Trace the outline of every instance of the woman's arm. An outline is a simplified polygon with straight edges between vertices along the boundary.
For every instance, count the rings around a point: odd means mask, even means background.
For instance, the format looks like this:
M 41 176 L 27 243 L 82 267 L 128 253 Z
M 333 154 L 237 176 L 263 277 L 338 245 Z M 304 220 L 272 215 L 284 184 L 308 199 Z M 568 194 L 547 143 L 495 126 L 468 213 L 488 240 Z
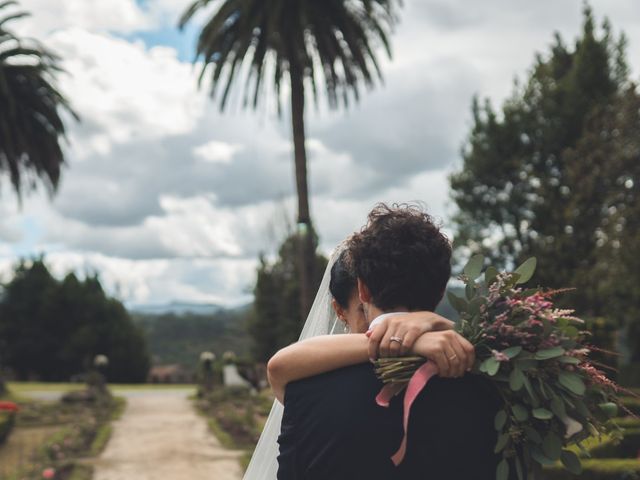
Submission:
M 340 368 L 365 362 L 378 356 L 377 350 L 370 347 L 372 340 L 363 334 L 351 334 L 318 336 L 295 343 L 278 351 L 269 361 L 267 370 L 269 381 L 277 399 L 283 404 L 285 387 L 290 382 L 316 375 Z M 374 330 L 374 339 L 378 334 L 382 339 L 387 331 L 396 331 L 400 323 L 404 331 L 409 334 L 403 343 L 408 349 L 403 353 L 408 353 L 419 336 L 425 332 L 446 330 L 454 327 L 452 322 L 432 312 L 414 312 L 385 319 L 381 325 Z M 443 342 L 426 342 L 421 350 L 435 357 L 436 349 L 445 346 Z M 445 375 L 450 371 L 443 368 L 442 370 Z
M 343 334 L 339 335 L 327 335 L 310 338 L 290 345 L 280 350 L 269 360 L 267 370 L 269 381 L 277 399 L 284 404 L 284 394 L 286 385 L 290 382 L 309 377 L 347 366 L 354 365 L 368 361 L 368 338 L 363 334 Z

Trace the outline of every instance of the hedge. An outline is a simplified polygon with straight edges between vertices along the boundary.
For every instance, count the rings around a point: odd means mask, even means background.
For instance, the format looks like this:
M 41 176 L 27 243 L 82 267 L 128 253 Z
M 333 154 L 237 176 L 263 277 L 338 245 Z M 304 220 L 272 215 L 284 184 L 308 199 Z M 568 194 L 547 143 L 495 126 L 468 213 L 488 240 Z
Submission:
M 640 480 L 640 461 L 633 459 L 582 459 L 583 471 L 578 477 L 571 474 L 559 466 L 556 466 L 545 469 L 544 476 L 544 480 L 566 480 L 570 479 L 591 480 Z

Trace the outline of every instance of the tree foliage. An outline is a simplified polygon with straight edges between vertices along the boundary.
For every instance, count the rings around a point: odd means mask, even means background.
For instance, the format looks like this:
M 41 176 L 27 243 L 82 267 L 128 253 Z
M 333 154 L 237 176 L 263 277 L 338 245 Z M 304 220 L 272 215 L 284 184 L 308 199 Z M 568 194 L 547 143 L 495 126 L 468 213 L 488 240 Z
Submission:
M 31 262 L 22 261 L 17 267 L 13 279 L 5 286 L 0 303 L 0 364 L 13 370 L 19 379 L 35 378 L 47 381 L 68 381 L 72 375 L 83 373 L 90 367 L 96 354 L 105 354 L 110 361 L 105 373 L 109 381 L 130 382 L 145 381 L 149 365 L 149 357 L 144 337 L 139 329 L 134 326 L 124 306 L 117 300 L 106 295 L 96 275 L 80 280 L 72 272 L 60 281 L 51 276 L 42 258 Z
M 187 312 L 181 314 L 171 313 L 158 314 L 133 314 L 134 323 L 142 328 L 155 363 L 162 364 L 179 364 L 195 372 L 199 362 L 200 354 L 204 351 L 213 352 L 218 358 L 222 358 L 224 352 L 232 351 L 240 357 L 248 356 L 250 340 L 244 325 L 249 310 L 248 306 L 232 310 L 222 309 L 210 314 L 198 314 Z
M 572 47 L 566 45 L 559 34 L 547 55 L 538 55 L 526 82 L 516 86 L 512 95 L 497 113 L 488 100 L 482 106 L 476 98 L 473 104 L 473 126 L 463 152 L 463 169 L 450 177 L 453 198 L 458 208 L 456 218 L 458 251 L 480 253 L 507 267 L 533 255 L 539 259 L 536 281 L 548 287 L 577 287 L 566 301 L 578 309 L 581 316 L 608 317 L 623 323 L 638 318 L 640 238 L 637 233 L 640 219 L 640 170 L 640 97 L 627 68 L 624 34 L 615 39 L 607 19 L 598 30 L 590 7 L 585 7 L 582 33 Z
M 0 1 L 0 173 L 8 173 L 12 184 L 17 193 L 35 188 L 38 177 L 52 193 L 57 187 L 64 159 L 60 141 L 65 136 L 65 127 L 60 113 L 65 111 L 75 117 L 67 101 L 55 86 L 55 76 L 60 71 L 58 58 L 35 41 L 20 38 L 7 29 L 7 23 L 26 16 L 23 12 L 1 16 L 3 11 L 18 3 L 14 1 Z
M 255 360 L 265 362 L 279 349 L 296 341 L 299 336 L 306 319 L 301 316 L 298 274 L 300 259 L 296 252 L 296 237 L 291 235 L 281 245 L 277 259 L 272 262 L 261 256 L 257 274 L 257 279 L 254 291 L 255 298 L 253 315 L 249 318 L 248 329 L 253 341 L 252 348 L 252 353 Z M 317 291 L 327 264 L 327 259 L 317 253 L 315 257 L 317 275 L 313 280 L 313 292 Z

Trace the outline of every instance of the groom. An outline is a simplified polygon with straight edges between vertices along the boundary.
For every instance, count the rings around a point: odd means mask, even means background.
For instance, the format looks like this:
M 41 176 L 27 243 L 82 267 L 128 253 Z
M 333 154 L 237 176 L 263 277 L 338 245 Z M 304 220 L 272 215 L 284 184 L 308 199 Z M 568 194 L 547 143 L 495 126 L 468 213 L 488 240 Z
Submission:
M 456 480 L 493 480 L 498 459 L 493 452 L 496 436 L 492 421 L 499 407 L 499 400 L 483 379 L 470 374 L 460 378 L 432 378 L 413 404 L 409 421 L 407 450 L 403 461 L 397 468 L 390 459 L 402 441 L 402 394 L 392 399 L 388 408 L 379 407 L 374 401 L 383 384 L 375 377 L 372 364 L 360 364 L 291 383 L 286 388 L 284 412 L 279 440 L 280 448 L 278 479 L 339 480 L 388 480 L 401 479 Z M 418 310 L 434 310 L 442 296 L 450 275 L 451 245 L 427 215 L 415 207 L 389 207 L 380 204 L 369 215 L 368 224 L 350 240 L 349 248 L 358 282 L 359 293 L 369 323 L 384 313 Z M 452 333 L 438 344 L 441 351 L 433 351 L 434 361 L 440 354 L 453 359 L 459 339 Z

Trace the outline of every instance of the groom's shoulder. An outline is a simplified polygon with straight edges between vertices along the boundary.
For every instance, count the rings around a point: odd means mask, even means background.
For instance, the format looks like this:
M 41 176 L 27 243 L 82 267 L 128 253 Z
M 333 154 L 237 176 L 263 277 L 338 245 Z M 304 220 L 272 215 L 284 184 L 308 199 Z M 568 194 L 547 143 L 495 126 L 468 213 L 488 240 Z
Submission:
M 373 365 L 369 363 L 363 363 L 361 364 L 345 367 L 327 372 L 311 377 L 289 383 L 286 388 L 285 399 L 287 395 L 303 395 L 312 394 L 317 398 L 318 395 L 323 396 L 332 396 L 337 392 L 341 392 L 345 390 L 352 392 L 355 390 L 368 393 L 380 387 L 381 383 L 375 375 Z

